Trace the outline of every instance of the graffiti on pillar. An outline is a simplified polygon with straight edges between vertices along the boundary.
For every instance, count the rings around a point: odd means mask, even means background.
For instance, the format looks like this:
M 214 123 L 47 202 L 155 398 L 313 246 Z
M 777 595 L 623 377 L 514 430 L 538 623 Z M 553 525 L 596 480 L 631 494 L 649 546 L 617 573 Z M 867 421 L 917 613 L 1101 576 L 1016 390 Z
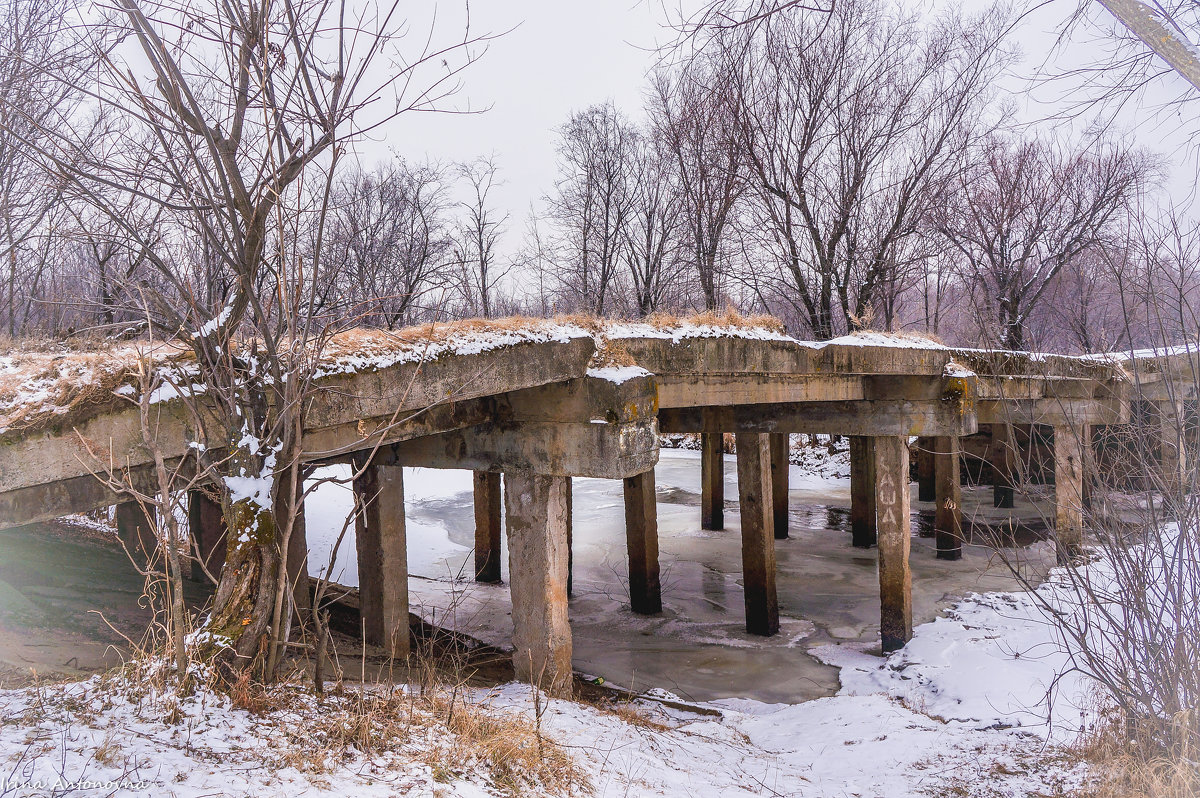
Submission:
M 897 498 L 895 482 L 889 469 L 885 467 L 880 468 L 877 464 L 878 476 L 878 487 L 877 500 L 881 509 L 879 519 L 882 524 L 896 524 L 897 520 L 894 510 Z

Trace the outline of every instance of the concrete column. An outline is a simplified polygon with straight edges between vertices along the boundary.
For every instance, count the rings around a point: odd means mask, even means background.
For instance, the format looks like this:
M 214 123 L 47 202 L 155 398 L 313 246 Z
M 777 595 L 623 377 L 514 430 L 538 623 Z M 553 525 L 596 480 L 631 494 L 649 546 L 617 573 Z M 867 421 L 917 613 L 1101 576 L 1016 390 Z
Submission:
M 960 441 L 956 436 L 940 436 L 933 439 L 936 495 L 935 530 L 937 559 L 957 560 L 962 558 L 962 508 L 960 469 Z
M 296 513 L 288 544 L 286 563 L 286 573 L 292 592 L 293 605 L 295 612 L 293 623 L 307 624 L 311 615 L 312 607 L 312 593 L 310 586 L 308 564 L 308 547 L 303 502 Z M 303 491 L 302 482 L 298 487 L 298 491 Z
M 220 503 L 212 498 L 203 490 L 190 490 L 189 495 L 189 531 L 194 543 L 194 550 L 204 567 L 193 567 L 193 579 L 208 579 L 204 575 L 205 569 L 215 580 L 219 580 L 226 555 L 226 526 Z
M 701 465 L 702 475 L 701 500 L 701 524 L 703 529 L 716 530 L 724 529 L 724 506 L 723 433 L 701 433 L 702 450 Z
M 874 438 L 879 572 L 881 600 L 881 636 L 884 653 L 902 648 L 912 635 L 911 590 L 911 575 L 909 567 L 910 533 L 909 454 L 906 439 L 901 437 L 878 437 Z
M 855 547 L 868 548 L 875 545 L 877 540 L 875 494 L 874 461 L 874 438 L 861 436 L 850 436 L 851 478 L 851 522 L 852 542 Z
M 539 475 L 528 472 L 511 471 L 505 473 L 504 495 L 509 551 L 509 581 L 512 598 L 514 661 L 516 676 L 558 696 L 569 696 L 572 691 L 572 640 L 567 608 L 567 542 L 569 478 Z
M 402 658 L 407 656 L 409 648 L 409 626 L 406 539 L 403 480 L 403 470 L 401 466 L 368 465 L 353 485 L 361 510 L 356 517 L 356 540 L 359 574 L 360 605 L 367 642 L 382 645 L 390 657 Z
M 152 515 L 155 511 L 153 507 L 143 507 L 138 501 L 127 501 L 116 505 L 115 520 L 119 537 L 130 554 L 138 558 L 139 565 L 145 565 L 155 554 L 158 544 L 156 526 Z
M 566 477 L 566 504 L 567 510 L 566 519 L 567 565 L 567 579 L 566 588 L 568 597 L 573 597 L 573 478 Z
M 1014 508 L 1014 484 L 1013 480 L 1016 442 L 1010 424 L 991 424 L 992 437 L 990 459 L 993 472 L 993 507 L 1007 509 Z
M 1160 456 L 1162 475 L 1162 490 L 1168 493 L 1177 493 L 1188 484 L 1188 473 L 1185 441 L 1184 406 L 1182 402 L 1172 401 L 1156 402 L 1159 420 L 1160 438 Z
M 497 473 L 475 471 L 474 476 L 475 549 L 475 578 L 477 582 L 490 583 L 501 583 L 501 475 Z
M 936 502 L 935 467 L 935 442 L 933 438 L 927 437 L 918 437 L 915 443 L 916 451 L 912 454 L 916 459 L 916 470 L 918 486 L 918 501 L 925 502 Z
M 790 436 L 785 433 L 773 433 L 768 436 L 770 445 L 770 462 L 772 482 L 773 526 L 774 539 L 787 539 L 789 535 L 789 466 Z
M 649 615 L 659 613 L 662 609 L 659 565 L 657 515 L 654 470 L 623 479 L 631 609 L 636 613 Z
M 743 576 L 747 631 L 752 634 L 769 636 L 778 632 L 779 627 L 773 525 L 772 482 L 770 464 L 770 447 L 767 434 L 738 433 L 736 437 L 736 450 L 742 542 Z
M 1054 432 L 1055 484 L 1055 502 L 1056 506 L 1055 531 L 1057 557 L 1059 564 L 1064 564 L 1077 554 L 1082 543 L 1083 527 L 1082 497 L 1084 465 L 1083 452 L 1079 435 L 1075 429 L 1069 426 L 1055 426 Z

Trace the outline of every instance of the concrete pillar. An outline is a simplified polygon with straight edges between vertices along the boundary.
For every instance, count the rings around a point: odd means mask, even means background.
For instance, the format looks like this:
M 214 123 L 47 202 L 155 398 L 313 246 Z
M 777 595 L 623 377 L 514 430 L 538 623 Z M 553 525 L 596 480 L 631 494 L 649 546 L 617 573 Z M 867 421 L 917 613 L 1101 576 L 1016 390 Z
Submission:
M 910 532 L 909 454 L 906 437 L 878 437 L 874 439 L 879 573 L 881 601 L 881 633 L 883 652 L 900 649 L 912 636 L 911 589 L 911 575 L 909 567 Z
M 787 539 L 789 535 L 789 469 L 790 436 L 785 433 L 773 433 L 768 436 L 770 445 L 770 461 L 772 485 L 773 525 L 774 539 Z
M 874 461 L 874 438 L 861 436 L 850 436 L 851 478 L 851 522 L 852 542 L 855 547 L 868 548 L 875 545 L 877 540 L 875 494 Z
M 286 573 L 292 592 L 293 607 L 295 612 L 293 623 L 308 624 L 312 609 L 312 592 L 310 586 L 308 564 L 308 547 L 303 502 L 296 513 L 289 539 L 286 563 Z M 298 491 L 303 492 L 303 483 L 298 486 Z
M 514 665 L 516 676 L 558 696 L 569 696 L 572 691 L 572 641 L 567 608 L 567 540 L 569 478 L 539 475 L 528 472 L 512 471 L 505 473 L 504 495 L 509 551 L 509 581 L 512 598 Z
M 659 613 L 662 609 L 659 565 L 657 515 L 654 470 L 623 479 L 631 609 L 636 613 L 649 615 Z
M 992 439 L 990 453 L 990 460 L 993 472 L 993 503 L 996 508 L 1010 509 L 1014 507 L 1014 486 L 1015 438 L 1011 425 L 997 423 L 991 425 Z
M 492 583 L 501 583 L 501 475 L 497 473 L 475 471 L 474 476 L 475 553 L 475 578 L 477 582 Z
M 573 597 L 573 478 L 566 477 L 566 505 L 567 509 L 566 518 L 567 567 L 567 577 L 566 588 L 568 597 Z
M 961 560 L 963 539 L 962 526 L 962 506 L 960 471 L 960 440 L 955 436 L 940 436 L 933 439 L 936 496 L 935 529 L 937 558 L 947 560 Z
M 768 636 L 777 633 L 779 628 L 773 525 L 772 483 L 770 464 L 770 446 L 767 435 L 739 432 L 736 437 L 736 450 L 742 542 L 743 575 L 746 615 L 746 625 L 748 633 Z
M 137 558 L 139 565 L 146 565 L 155 554 L 158 543 L 153 507 L 145 507 L 136 501 L 127 501 L 116 505 L 115 520 L 119 537 L 130 554 Z
M 724 482 L 723 459 L 723 433 L 701 433 L 702 452 L 701 461 L 702 480 L 701 495 L 701 524 L 703 529 L 716 530 L 724 529 Z
M 401 466 L 368 465 L 353 483 L 360 511 L 356 517 L 356 540 L 359 574 L 360 605 L 367 642 L 381 645 L 391 658 L 407 657 L 409 646 L 409 627 L 406 537 L 403 482 L 403 470 Z
M 1162 475 L 1162 491 L 1171 494 L 1175 494 L 1188 485 L 1188 473 L 1185 441 L 1184 406 L 1182 401 L 1164 401 L 1156 403 L 1159 420 L 1160 438 L 1160 456 Z
M 1057 558 L 1060 564 L 1064 564 L 1077 554 L 1082 543 L 1083 528 L 1082 493 L 1083 487 L 1084 459 L 1080 438 L 1075 429 L 1069 426 L 1055 426 L 1054 432 L 1055 484 L 1055 531 Z
M 936 502 L 935 467 L 935 442 L 933 438 L 927 437 L 918 437 L 915 443 L 916 451 L 912 454 L 916 459 L 916 470 L 918 486 L 918 501 L 925 502 Z
M 193 567 L 193 579 L 208 579 L 204 575 L 206 570 L 216 580 L 220 579 L 221 570 L 225 562 L 227 542 L 226 537 L 226 526 L 220 503 L 212 498 L 203 490 L 194 489 L 189 492 L 189 529 L 193 542 L 194 552 L 204 567 Z

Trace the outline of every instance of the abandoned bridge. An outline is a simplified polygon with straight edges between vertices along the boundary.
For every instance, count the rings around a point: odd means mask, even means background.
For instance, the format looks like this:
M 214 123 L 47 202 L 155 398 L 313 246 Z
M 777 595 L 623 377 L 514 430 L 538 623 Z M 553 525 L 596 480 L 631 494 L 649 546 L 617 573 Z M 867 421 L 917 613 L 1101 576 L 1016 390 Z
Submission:
M 474 470 L 476 579 L 500 582 L 502 518 L 507 527 L 515 671 L 559 693 L 571 690 L 572 640 L 568 614 L 571 547 L 571 481 L 574 476 L 623 480 L 630 607 L 637 614 L 661 612 L 655 479 L 660 433 L 698 433 L 702 441 L 702 526 L 724 528 L 723 437 L 734 435 L 746 627 L 752 634 L 773 635 L 779 626 L 775 571 L 775 541 L 788 538 L 788 436 L 796 432 L 847 435 L 851 443 L 852 536 L 845 545 L 877 548 L 882 648 L 901 648 L 912 634 L 910 551 L 910 451 L 920 452 L 921 491 L 936 501 L 936 557 L 953 560 L 961 556 L 963 536 L 960 466 L 964 438 L 990 427 L 996 503 L 1012 503 L 1016 463 L 1013 429 L 1043 427 L 1052 431 L 1055 538 L 1061 560 L 1082 543 L 1090 429 L 1128 423 L 1134 395 L 1159 407 L 1164 473 L 1181 475 L 1187 464 L 1178 425 L 1166 423 L 1184 412 L 1195 351 L 1137 353 L 1133 356 L 1067 356 L 950 348 L 924 339 L 869 333 L 818 343 L 795 340 L 768 326 L 682 322 L 660 324 L 528 322 L 450 325 L 425 338 L 362 333 L 336 342 L 304 421 L 304 460 L 314 465 L 353 461 L 362 507 L 356 530 L 361 607 L 367 638 L 395 657 L 407 654 L 409 625 L 403 470 L 405 466 Z M 105 387 L 106 400 L 71 409 L 37 380 L 56 379 L 70 390 L 98 377 L 85 369 L 71 372 L 69 355 L 44 354 L 4 408 L 10 422 L 0 430 L 0 529 L 116 505 L 118 525 L 127 538 L 146 534 L 140 508 L 113 489 L 113 474 L 146 491 L 153 484 L 152 457 L 144 445 L 138 406 L 120 399 L 128 386 Z M 196 440 L 195 422 L 179 392 L 166 392 L 151 406 L 157 447 L 171 465 L 183 463 Z M 191 535 L 212 570 L 223 560 L 221 511 L 204 490 L 191 492 Z M 303 526 L 294 533 L 288 568 L 307 575 Z M 296 602 L 309 601 L 306 580 Z

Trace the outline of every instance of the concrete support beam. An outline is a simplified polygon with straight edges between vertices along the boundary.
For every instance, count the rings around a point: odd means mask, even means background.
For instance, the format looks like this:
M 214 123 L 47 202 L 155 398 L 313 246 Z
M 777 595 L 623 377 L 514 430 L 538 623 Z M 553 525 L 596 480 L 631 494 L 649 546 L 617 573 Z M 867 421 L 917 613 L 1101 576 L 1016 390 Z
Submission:
M 909 566 L 910 536 L 909 452 L 906 439 L 899 437 L 878 437 L 874 440 L 877 516 L 879 573 L 881 604 L 881 633 L 883 652 L 900 649 L 912 636 L 911 577 Z
M 772 485 L 768 436 L 749 433 L 739 433 L 736 437 L 736 449 L 742 541 L 743 577 L 747 631 L 752 634 L 768 636 L 776 634 L 779 628 L 773 525 Z
M 715 433 L 719 432 L 788 433 L 907 436 L 912 435 L 969 435 L 977 430 L 976 417 L 968 398 L 918 400 L 888 399 L 791 403 L 724 405 L 697 407 L 661 407 L 658 413 L 659 427 L 663 433 Z
M 993 473 L 993 505 L 997 508 L 1010 509 L 1014 507 L 1014 476 L 1016 471 L 1015 464 L 1015 438 L 1011 425 L 996 423 L 991 425 L 992 436 L 990 452 L 990 462 Z
M 1057 559 L 1060 564 L 1068 563 L 1078 552 L 1082 545 L 1083 527 L 1083 495 L 1084 461 L 1082 443 L 1077 430 L 1070 427 L 1054 427 L 1055 487 L 1055 532 Z
M 789 535 L 789 509 L 790 435 L 786 433 L 774 433 L 769 435 L 772 486 L 773 522 L 773 532 L 775 539 L 787 539 Z
M 635 613 L 650 615 L 659 613 L 662 609 L 659 563 L 657 516 L 654 471 L 648 472 L 623 479 L 624 489 L 625 514 L 631 608 Z
M 874 438 L 853 435 L 850 440 L 851 484 L 851 522 L 852 542 L 855 547 L 868 548 L 875 545 L 877 540 L 874 465 Z
M 918 486 L 918 501 L 925 502 L 932 502 L 936 500 L 934 453 L 934 444 L 933 439 L 926 437 L 918 437 L 915 444 L 916 448 L 912 455 L 916 458 L 916 470 Z
M 476 471 L 473 478 L 475 527 L 475 581 L 486 583 L 501 583 L 501 503 L 502 499 L 501 484 L 501 477 L 499 473 Z
M 403 481 L 403 469 L 398 466 L 370 464 L 354 482 L 358 514 L 356 518 L 356 540 L 359 574 L 360 602 L 365 634 L 367 642 L 382 646 L 389 656 L 399 659 L 407 656 L 409 648 L 409 625 L 406 538 Z
M 724 468 L 723 433 L 701 433 L 701 525 L 703 529 L 714 530 L 724 530 Z
M 145 507 L 136 501 L 126 501 L 116 505 L 115 520 L 119 537 L 129 554 L 136 558 L 139 565 L 145 565 L 155 556 L 158 545 L 156 525 L 151 514 L 155 512 L 154 507 Z
M 932 440 L 933 448 L 936 511 L 935 517 L 936 555 L 938 559 L 951 560 L 961 559 L 963 542 L 960 467 L 961 452 L 959 439 L 951 436 L 940 436 Z
M 505 473 L 504 495 L 509 551 L 509 581 L 512 597 L 514 632 L 514 666 L 517 678 L 530 682 L 557 696 L 569 696 L 572 691 L 572 639 L 568 619 L 566 582 L 568 566 L 567 540 L 568 508 L 568 478 L 511 471 Z
M 226 526 L 220 503 L 203 490 L 195 489 L 189 491 L 189 528 L 193 543 L 193 550 L 200 562 L 193 569 L 193 579 L 207 579 L 206 572 L 214 581 L 219 581 L 221 572 L 226 556 Z

